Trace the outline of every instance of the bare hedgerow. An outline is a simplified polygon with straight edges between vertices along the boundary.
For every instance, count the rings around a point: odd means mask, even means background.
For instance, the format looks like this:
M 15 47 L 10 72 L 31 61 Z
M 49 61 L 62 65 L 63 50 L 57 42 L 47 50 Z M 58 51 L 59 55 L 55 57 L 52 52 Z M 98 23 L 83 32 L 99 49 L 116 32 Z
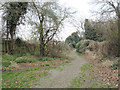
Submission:
M 66 54 L 68 50 L 69 52 L 69 47 L 67 45 L 60 41 L 53 41 L 49 43 L 48 42 L 47 49 L 47 56 L 54 57 L 66 57 Z

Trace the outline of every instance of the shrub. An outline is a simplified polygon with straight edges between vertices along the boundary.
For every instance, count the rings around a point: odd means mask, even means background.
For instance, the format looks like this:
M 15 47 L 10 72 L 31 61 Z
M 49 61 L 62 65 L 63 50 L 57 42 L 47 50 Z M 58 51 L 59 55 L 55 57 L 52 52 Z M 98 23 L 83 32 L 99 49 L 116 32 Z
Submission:
M 79 53 L 84 53 L 86 48 L 89 44 L 90 42 L 86 40 L 84 41 L 85 40 L 81 40 L 81 42 L 77 43 L 76 46 L 76 51 Z
M 68 59 L 67 61 L 66 59 L 65 63 L 69 63 Z
M 47 57 L 41 57 L 40 56 L 39 61 L 49 61 L 53 60 L 53 58 Z
M 66 38 L 65 43 L 66 43 L 70 46 L 74 48 L 77 47 L 75 45 L 80 41 L 83 39 L 80 37 L 78 32 L 73 32 L 71 35 Z
M 66 44 L 63 42 L 54 40 L 48 43 L 46 53 L 47 51 L 46 56 L 54 58 L 55 57 L 60 58 L 58 57 L 62 57 L 62 58 L 66 56 L 66 54 L 67 56 L 70 49 L 70 47 Z
M 85 47 L 89 46 L 90 42 L 91 41 L 86 41 L 84 44 Z
M 27 63 L 27 59 L 20 59 L 15 62 L 19 63 Z
M 79 41 L 76 45 L 76 49 L 80 49 L 81 45 L 81 43 Z
M 61 58 L 60 58 L 61 61 L 65 59 Z
M 2 60 L 5 61 L 3 60 L 8 61 L 15 61 L 17 57 L 16 56 L 12 56 L 7 54 L 3 55 L 2 56 Z
M 27 60 L 29 63 L 33 63 L 37 61 L 35 60 Z
M 111 66 L 113 69 L 114 70 L 119 68 L 119 62 L 118 61 L 116 62 Z
M 28 53 L 25 53 L 21 56 L 30 56 L 32 54 Z
M 77 49 L 76 51 L 81 54 L 85 52 L 85 49 L 80 48 L 82 49 Z
M 51 66 L 50 65 L 46 63 L 45 65 L 47 66 Z
M 86 18 L 84 26 L 85 28 L 85 33 L 84 34 L 86 39 L 97 41 L 101 41 L 100 42 L 104 40 L 102 28 L 104 31 L 103 24 L 102 22 L 97 22 L 91 21 L 87 19 Z
M 7 62 L 2 62 L 2 66 L 9 67 L 7 66 L 11 65 L 10 61 L 5 61 Z
M 4 67 L 2 67 L 2 71 L 6 71 L 6 68 Z
M 31 60 L 25 59 L 20 59 L 15 62 L 20 63 L 32 63 L 36 62 L 36 60 L 32 60 L 31 58 Z

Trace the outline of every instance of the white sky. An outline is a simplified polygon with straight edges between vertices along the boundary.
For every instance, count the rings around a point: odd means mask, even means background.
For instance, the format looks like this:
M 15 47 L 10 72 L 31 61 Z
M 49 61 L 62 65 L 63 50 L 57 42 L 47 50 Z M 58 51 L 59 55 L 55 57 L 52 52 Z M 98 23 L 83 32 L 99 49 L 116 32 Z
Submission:
M 93 1 L 91 0 L 59 0 L 60 4 L 65 6 L 68 7 L 69 7 L 75 10 L 76 11 L 78 12 L 75 14 L 77 20 L 80 21 L 84 21 L 87 17 L 87 19 L 91 19 L 92 18 L 92 14 L 91 11 L 93 7 L 92 6 L 91 4 L 90 6 L 90 1 Z M 62 40 L 65 40 L 71 33 L 76 31 L 76 28 L 74 27 L 70 24 L 66 22 L 64 30 L 60 33 L 60 38 L 61 36 Z
M 81 20 L 84 21 L 85 19 L 85 18 L 89 19 L 93 18 L 91 17 L 92 13 L 89 11 L 92 10 L 93 6 L 92 8 L 92 4 L 91 6 L 89 2 L 92 0 L 59 0 L 59 3 L 64 6 L 67 7 L 69 7 L 78 12 L 74 15 L 77 20 Z M 76 31 L 76 28 L 73 27 L 71 23 L 70 25 L 67 21 L 66 23 L 65 21 L 64 28 L 59 35 L 60 39 L 61 40 L 65 40 L 71 33 Z M 27 39 L 30 38 L 30 32 L 27 31 L 29 30 L 25 28 L 31 28 L 27 25 L 23 26 L 22 26 L 19 31 L 20 34 L 18 35 L 25 38 L 23 39 Z

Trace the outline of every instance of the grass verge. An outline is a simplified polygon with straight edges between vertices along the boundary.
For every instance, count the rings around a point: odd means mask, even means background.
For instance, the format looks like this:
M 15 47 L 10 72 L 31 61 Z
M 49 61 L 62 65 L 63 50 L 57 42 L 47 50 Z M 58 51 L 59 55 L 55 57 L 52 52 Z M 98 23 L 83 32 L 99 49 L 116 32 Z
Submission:
M 8 61 L 14 63 L 12 62 L 17 63 L 24 63 L 28 62 L 31 63 L 35 61 L 38 61 L 43 63 L 45 67 L 33 68 L 32 68 L 25 70 L 10 71 L 6 71 L 2 72 L 2 88 L 30 88 L 31 85 L 38 80 L 40 80 L 40 78 L 48 75 L 48 70 L 51 69 L 56 68 L 58 67 L 59 69 L 59 66 L 69 62 L 70 61 L 72 60 L 68 58 L 63 59 L 65 58 L 59 58 L 57 62 L 57 60 L 55 57 L 55 60 L 51 61 L 53 58 L 45 57 L 43 57 L 37 60 L 36 58 L 36 60 L 20 58 L 21 59 L 16 60 L 16 58 L 12 56 L 11 56 L 10 60 L 8 57 L 10 56 L 6 57 L 4 55 L 3 59 L 4 59 L 3 61 L 8 63 L 4 63 L 3 64 L 4 66 L 9 68 L 10 66 L 10 62 L 9 64 Z M 58 63 L 61 61 L 63 61 L 63 63 L 61 64 Z M 53 63 L 53 64 L 51 67 L 50 64 Z M 50 62 L 52 63 L 49 63 Z
M 42 73 L 41 68 L 35 68 L 33 69 L 24 70 L 16 71 L 7 71 L 2 73 L 2 87 L 5 88 L 29 88 L 31 84 L 33 81 L 38 79 L 39 78 L 44 77 L 42 76 L 47 76 L 48 72 L 49 71 L 45 71 L 43 72 Z M 46 67 L 46 68 L 43 69 L 50 69 Z
M 70 86 L 68 87 L 71 88 L 108 88 L 112 86 L 110 85 L 106 85 L 99 83 L 98 82 L 94 75 L 94 68 L 97 68 L 92 64 L 86 64 L 81 67 L 81 71 L 78 76 L 74 79 L 73 80 Z

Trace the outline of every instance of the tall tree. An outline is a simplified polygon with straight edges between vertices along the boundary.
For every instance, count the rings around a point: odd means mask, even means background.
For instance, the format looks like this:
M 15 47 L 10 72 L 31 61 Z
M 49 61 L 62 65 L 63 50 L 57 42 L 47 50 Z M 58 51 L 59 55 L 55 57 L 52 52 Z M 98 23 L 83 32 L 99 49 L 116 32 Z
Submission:
M 84 23 L 85 33 L 84 34 L 85 34 L 85 37 L 86 39 L 94 40 L 94 41 L 103 41 L 105 39 L 103 38 L 103 32 L 102 32 L 103 28 L 102 28 L 102 24 L 103 24 L 102 22 L 97 22 L 97 21 L 91 21 L 87 19 L 85 20 L 85 24 Z M 102 29 L 102 30 L 101 30 Z
M 67 43 L 68 44 L 74 48 L 76 47 L 76 45 L 82 38 L 83 37 L 79 36 L 79 32 L 73 32 L 71 35 L 66 38 L 65 43 Z
M 84 26 L 85 30 L 85 37 L 86 39 L 95 40 L 96 42 L 97 38 L 97 34 L 95 30 L 95 29 L 92 24 L 94 23 L 91 22 L 87 19 L 86 18 Z
M 49 2 L 39 3 L 41 2 L 37 3 L 33 2 L 32 4 L 33 8 L 33 11 L 36 15 L 37 21 L 32 21 L 35 25 L 37 27 L 37 31 L 33 33 L 35 33 L 38 34 L 40 43 L 40 56 L 45 56 L 45 48 L 47 47 L 48 41 L 49 43 L 60 29 L 61 26 L 63 22 L 69 15 L 69 14 L 66 9 L 64 9 L 59 6 L 58 5 L 56 2 Z
M 10 33 L 11 43 L 11 53 L 13 53 L 14 45 L 14 36 L 16 32 L 16 26 L 20 24 L 23 17 L 26 12 L 27 12 L 28 2 L 10 2 L 8 3 L 4 3 L 3 6 L 4 10 L 3 19 L 4 20 L 6 24 L 5 23 L 6 27 L 6 33 L 7 33 L 6 37 L 8 41 L 9 35 Z M 8 48 L 8 45 L 7 46 Z
M 101 9 L 100 7 L 101 11 L 98 13 L 103 14 L 101 15 L 108 13 L 106 14 L 115 13 L 117 17 L 117 21 L 118 33 L 118 55 L 116 56 L 120 57 L 120 0 L 95 0 L 95 4 L 96 3 L 101 5 Z

